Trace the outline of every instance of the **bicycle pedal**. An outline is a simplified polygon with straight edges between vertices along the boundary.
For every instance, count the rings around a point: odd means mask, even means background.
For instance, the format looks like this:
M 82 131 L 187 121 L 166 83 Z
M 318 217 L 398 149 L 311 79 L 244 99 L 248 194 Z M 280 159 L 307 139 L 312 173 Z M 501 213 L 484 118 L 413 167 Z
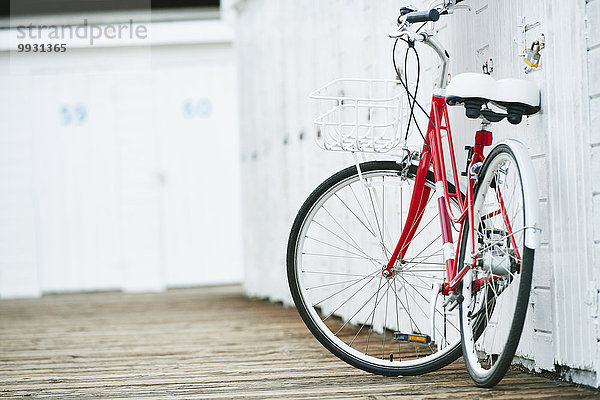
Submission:
M 414 342 L 428 344 L 432 341 L 429 335 L 417 334 L 407 334 L 399 332 L 394 332 L 394 336 L 393 340 L 400 341 L 410 342 Z

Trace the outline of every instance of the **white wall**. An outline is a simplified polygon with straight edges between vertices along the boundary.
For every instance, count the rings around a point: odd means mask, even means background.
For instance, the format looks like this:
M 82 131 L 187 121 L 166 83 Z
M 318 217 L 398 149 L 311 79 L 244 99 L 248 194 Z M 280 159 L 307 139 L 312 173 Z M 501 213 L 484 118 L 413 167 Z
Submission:
M 541 249 L 536 252 L 536 263 L 528 323 L 519 350 L 522 357 L 533 360 L 535 369 L 552 370 L 557 365 L 573 367 L 566 377 L 598 386 L 600 382 L 596 373 L 599 367 L 597 314 L 598 279 L 600 275 L 600 260 L 594 255 L 592 231 L 598 220 L 593 218 L 590 193 L 593 178 L 600 170 L 591 166 L 589 91 L 594 82 L 587 75 L 599 69 L 597 65 L 587 63 L 586 42 L 586 5 L 584 1 L 572 2 L 553 1 L 543 6 L 538 2 L 513 1 L 501 3 L 484 0 L 472 0 L 475 16 L 462 14 L 448 24 L 452 36 L 451 47 L 459 51 L 453 71 L 476 71 L 482 62 L 477 58 L 494 58 L 495 78 L 516 77 L 532 80 L 541 88 L 543 113 L 531 119 L 514 131 L 505 125 L 494 131 L 498 136 L 514 135 L 527 143 L 537 171 L 544 230 Z M 528 45 L 543 33 L 546 38 L 546 48 L 542 52 L 541 68 L 526 75 L 524 65 L 519 59 L 520 47 L 519 21 L 523 18 L 531 28 L 526 35 Z
M 589 107 L 590 128 L 588 138 L 589 142 L 583 145 L 589 144 L 591 152 L 590 174 L 591 178 L 591 187 L 585 188 L 592 191 L 592 214 L 591 218 L 593 247 L 589 269 L 591 273 L 585 277 L 591 281 L 586 292 L 586 304 L 589 308 L 589 315 L 593 319 L 592 330 L 595 334 L 596 340 L 596 350 L 594 355 L 593 346 L 589 356 L 594 357 L 597 372 L 600 358 L 600 325 L 598 320 L 600 312 L 600 278 L 598 272 L 600 268 L 600 182 L 597 178 L 597 174 L 600 169 L 600 130 L 598 126 L 600 122 L 600 0 L 588 0 L 586 7 L 586 15 L 587 41 L 586 46 L 588 51 Z M 596 373 L 596 386 L 600 386 L 600 374 Z
M 0 222 L 0 297 L 36 296 L 46 292 L 117 289 L 130 290 L 161 290 L 168 287 L 237 282 L 242 280 L 240 240 L 240 187 L 237 124 L 236 77 L 230 30 L 222 22 L 204 22 L 154 24 L 155 34 L 149 42 L 122 46 L 106 43 L 91 47 L 74 43 L 65 54 L 20 54 L 0 50 Z
M 472 11 L 445 18 L 438 25 L 441 40 L 447 45 L 452 57 L 451 74 L 480 70 L 485 60 L 494 59 L 494 78 L 516 77 L 535 81 L 541 89 L 543 112 L 528 119 L 517 128 L 501 122 L 494 129 L 496 143 L 506 136 L 515 136 L 528 145 L 537 172 L 543 230 L 542 246 L 537 252 L 531 300 L 525 329 L 518 352 L 521 362 L 532 369 L 554 371 L 557 364 L 565 378 L 600 387 L 600 352 L 598 323 L 598 291 L 600 287 L 599 190 L 595 176 L 600 172 L 597 132 L 590 128 L 590 120 L 598 122 L 598 81 L 597 42 L 598 0 L 565 2 L 471 0 Z M 287 237 L 295 214 L 310 191 L 333 172 L 352 163 L 349 157 L 320 151 L 313 142 L 312 109 L 306 94 L 336 77 L 351 76 L 392 78 L 394 73 L 390 60 L 391 44 L 385 35 L 391 29 L 399 7 L 396 1 L 338 0 L 325 2 L 316 0 L 288 1 L 247 0 L 238 2 L 237 40 L 240 84 L 243 179 L 244 183 L 245 287 L 248 294 L 291 303 L 285 276 L 285 254 Z M 477 124 L 464 118 L 462 110 L 451 110 L 452 125 L 460 166 L 464 163 L 461 148 L 470 141 Z M 526 74 L 521 56 L 522 48 L 543 33 L 547 39 L 540 69 Z M 519 26 L 524 17 L 529 29 L 524 37 Z

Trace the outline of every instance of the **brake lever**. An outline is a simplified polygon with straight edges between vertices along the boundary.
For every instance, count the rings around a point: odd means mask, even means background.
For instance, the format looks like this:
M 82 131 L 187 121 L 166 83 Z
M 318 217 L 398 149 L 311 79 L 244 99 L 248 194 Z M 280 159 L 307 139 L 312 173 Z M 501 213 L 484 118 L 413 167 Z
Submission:
M 388 36 L 388 37 L 393 38 L 400 38 L 405 35 L 407 34 L 404 28 L 405 27 L 401 27 L 396 30 L 389 33 Z
M 404 24 L 397 29 L 398 30 L 393 31 L 388 34 L 388 37 L 397 39 L 399 38 L 406 37 L 407 40 L 414 42 L 416 39 L 416 34 L 412 31 Z
M 456 4 L 456 0 L 449 0 L 444 6 L 445 12 L 448 14 L 453 14 L 455 10 L 466 9 L 467 11 L 471 11 L 470 5 L 466 4 Z

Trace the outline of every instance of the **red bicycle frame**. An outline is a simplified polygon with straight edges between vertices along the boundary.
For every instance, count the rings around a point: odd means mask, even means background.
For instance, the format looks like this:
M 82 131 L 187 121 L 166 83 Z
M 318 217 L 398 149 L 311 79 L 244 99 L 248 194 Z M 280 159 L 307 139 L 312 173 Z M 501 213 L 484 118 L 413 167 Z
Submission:
M 474 166 L 482 164 L 485 158 L 483 154 L 484 148 L 492 144 L 492 133 L 485 130 L 476 131 L 475 142 L 467 170 L 467 184 L 465 198 L 461 194 L 451 130 L 449 124 L 447 106 L 444 97 L 433 95 L 430 120 L 415 179 L 414 188 L 406 221 L 399 240 L 383 274 L 388 277 L 397 262 L 404 263 L 404 258 L 414 236 L 430 198 L 431 188 L 424 184 L 432 163 L 436 186 L 435 195 L 437 199 L 442 234 L 444 262 L 448 279 L 441 289 L 443 294 L 456 293 L 456 289 L 468 270 L 475 266 L 477 259 L 475 249 L 474 192 L 477 176 Z M 455 250 L 452 232 L 452 223 L 460 224 L 459 238 L 463 236 L 464 222 L 468 217 L 470 234 L 470 257 L 469 268 L 458 268 L 461 240 Z M 442 141 L 442 131 L 446 134 L 455 190 L 451 192 L 447 184 L 446 164 L 444 157 L 444 147 Z M 507 214 L 499 188 L 496 192 L 501 208 L 492 214 L 496 215 L 502 213 L 505 221 L 507 221 Z M 450 206 L 450 201 L 453 197 L 457 201 L 459 214 L 455 216 Z M 508 236 L 513 240 L 511 226 L 506 224 Z

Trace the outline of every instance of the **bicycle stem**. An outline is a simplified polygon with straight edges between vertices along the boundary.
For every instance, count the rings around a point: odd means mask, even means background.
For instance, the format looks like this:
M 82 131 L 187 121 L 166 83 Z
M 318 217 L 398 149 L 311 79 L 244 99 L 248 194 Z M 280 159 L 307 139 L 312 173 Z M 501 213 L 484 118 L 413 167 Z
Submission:
M 436 81 L 434 81 L 434 95 L 442 97 L 445 97 L 445 90 L 447 86 L 448 81 L 447 77 L 450 57 L 446 49 L 442 45 L 436 37 L 431 33 L 423 33 L 428 37 L 422 42 L 434 50 L 440 59 L 441 63 L 440 73 Z

